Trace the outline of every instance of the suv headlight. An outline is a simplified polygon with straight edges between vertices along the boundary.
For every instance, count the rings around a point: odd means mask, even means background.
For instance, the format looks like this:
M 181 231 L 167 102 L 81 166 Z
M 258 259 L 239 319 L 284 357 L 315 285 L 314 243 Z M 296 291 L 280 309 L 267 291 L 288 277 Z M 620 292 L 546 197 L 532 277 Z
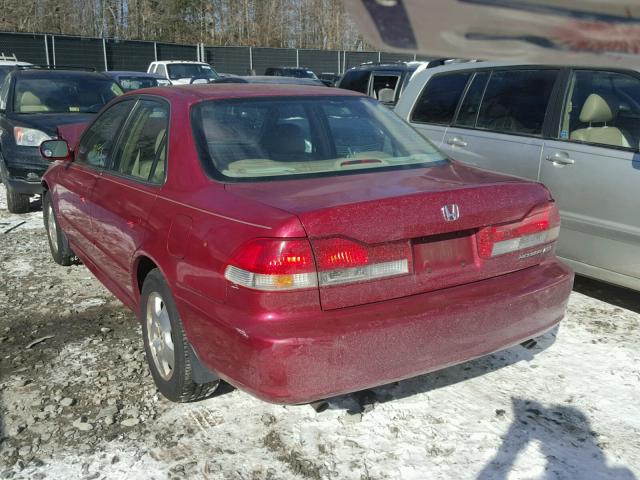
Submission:
M 43 141 L 51 139 L 51 137 L 45 133 L 39 130 L 22 127 L 14 127 L 14 133 L 15 141 L 18 146 L 24 146 L 39 147 Z

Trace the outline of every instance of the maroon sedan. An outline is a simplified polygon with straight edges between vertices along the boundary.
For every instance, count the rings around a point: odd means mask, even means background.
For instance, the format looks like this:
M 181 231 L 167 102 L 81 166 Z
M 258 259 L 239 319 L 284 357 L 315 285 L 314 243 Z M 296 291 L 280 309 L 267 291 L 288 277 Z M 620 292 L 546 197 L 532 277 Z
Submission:
M 124 303 L 139 315 L 150 369 L 160 391 L 172 401 L 188 401 L 208 396 L 222 379 L 261 398 L 279 403 L 301 403 L 395 381 L 462 362 L 532 339 L 555 326 L 562 319 L 574 278 L 571 271 L 553 256 L 559 228 L 559 211 L 543 185 L 479 171 L 449 160 L 388 109 L 371 99 L 353 92 L 315 87 L 226 84 L 148 89 L 115 99 L 80 136 L 78 127 L 60 129 L 65 140 L 46 141 L 41 148 L 43 156 L 55 161 L 43 178 L 45 222 L 54 260 L 67 266 L 75 255 Z

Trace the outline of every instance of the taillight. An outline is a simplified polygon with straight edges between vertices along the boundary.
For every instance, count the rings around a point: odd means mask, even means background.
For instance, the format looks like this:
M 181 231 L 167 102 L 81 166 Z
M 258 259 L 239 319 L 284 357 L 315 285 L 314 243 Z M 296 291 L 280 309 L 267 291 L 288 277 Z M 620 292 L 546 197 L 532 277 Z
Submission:
M 483 228 L 477 233 L 479 255 L 483 258 L 489 258 L 553 242 L 559 237 L 560 219 L 558 210 L 554 203 L 549 203 L 543 207 L 535 209 L 521 221 L 497 226 L 491 226 Z
M 365 281 L 400 275 L 409 273 L 410 246 L 408 242 L 391 243 L 375 246 L 363 245 L 345 238 L 330 238 L 314 241 L 313 247 L 318 266 L 318 275 L 320 286 L 326 286 Z
M 272 291 L 308 288 L 317 286 L 317 276 L 310 244 L 307 239 L 255 239 L 245 244 L 235 252 L 225 270 L 225 278 L 231 282 L 252 289 Z
M 400 275 L 409 273 L 410 246 L 408 242 L 392 243 L 379 246 L 366 246 L 353 241 L 341 238 L 333 238 L 314 241 L 314 252 L 306 239 L 265 239 L 253 239 L 238 249 L 231 258 L 224 274 L 226 279 L 235 284 L 258 290 L 273 291 L 281 291 L 317 287 L 319 281 L 320 286 L 326 286 L 365 281 Z

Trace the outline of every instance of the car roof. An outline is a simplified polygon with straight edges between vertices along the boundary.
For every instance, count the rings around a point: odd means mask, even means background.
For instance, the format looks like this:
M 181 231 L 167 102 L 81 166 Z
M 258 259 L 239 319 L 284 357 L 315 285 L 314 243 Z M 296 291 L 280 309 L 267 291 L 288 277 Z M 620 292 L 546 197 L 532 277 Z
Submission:
M 268 67 L 268 69 L 279 69 L 298 70 L 307 70 L 311 69 L 309 67 L 299 66 L 277 66 L 275 67 Z
M 320 80 L 312 78 L 283 77 L 275 76 L 268 76 L 264 75 L 262 76 L 250 76 L 240 77 L 247 81 L 247 83 L 254 83 L 273 84 L 277 83 L 282 84 L 290 84 L 313 85 L 324 85 Z
M 351 68 L 348 70 L 394 70 L 407 71 L 415 69 L 415 66 L 410 66 L 403 62 L 389 62 L 385 63 L 365 63 Z
M 160 96 L 170 100 L 180 100 L 194 103 L 206 100 L 220 100 L 236 98 L 279 97 L 302 96 L 324 96 L 343 97 L 350 96 L 359 97 L 366 96 L 356 91 L 328 88 L 324 86 L 315 86 L 280 84 L 221 83 L 217 84 L 208 84 L 176 85 L 169 87 L 155 87 L 146 89 L 142 92 L 128 92 L 124 97 L 143 94 Z
M 208 63 L 199 61 L 181 60 L 165 60 L 161 61 L 155 61 L 151 63 L 158 64 L 194 64 L 209 65 Z
M 58 69 L 54 70 L 33 68 L 35 69 L 18 69 L 13 71 L 12 74 L 20 77 L 35 78 L 50 78 L 54 77 L 77 78 L 90 77 L 112 80 L 101 72 L 78 70 L 70 70 Z
M 126 75 L 133 76 L 144 77 L 164 79 L 162 75 L 154 73 L 149 73 L 141 71 L 108 71 L 103 73 L 112 76 L 128 76 Z
M 28 62 L 10 60 L 0 60 L 0 66 L 29 66 L 32 64 Z

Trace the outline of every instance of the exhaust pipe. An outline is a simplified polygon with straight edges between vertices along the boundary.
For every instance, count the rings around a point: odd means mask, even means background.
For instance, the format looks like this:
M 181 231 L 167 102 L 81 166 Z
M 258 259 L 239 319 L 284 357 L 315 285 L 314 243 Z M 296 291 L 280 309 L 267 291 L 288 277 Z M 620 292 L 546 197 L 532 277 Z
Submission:
M 537 341 L 534 339 L 530 339 L 523 342 L 520 345 L 525 348 L 529 350 L 530 350 L 536 347 L 537 345 Z
M 330 403 L 326 400 L 317 400 L 319 401 L 312 402 L 309 404 L 316 412 L 317 413 L 321 413 L 328 409 Z

